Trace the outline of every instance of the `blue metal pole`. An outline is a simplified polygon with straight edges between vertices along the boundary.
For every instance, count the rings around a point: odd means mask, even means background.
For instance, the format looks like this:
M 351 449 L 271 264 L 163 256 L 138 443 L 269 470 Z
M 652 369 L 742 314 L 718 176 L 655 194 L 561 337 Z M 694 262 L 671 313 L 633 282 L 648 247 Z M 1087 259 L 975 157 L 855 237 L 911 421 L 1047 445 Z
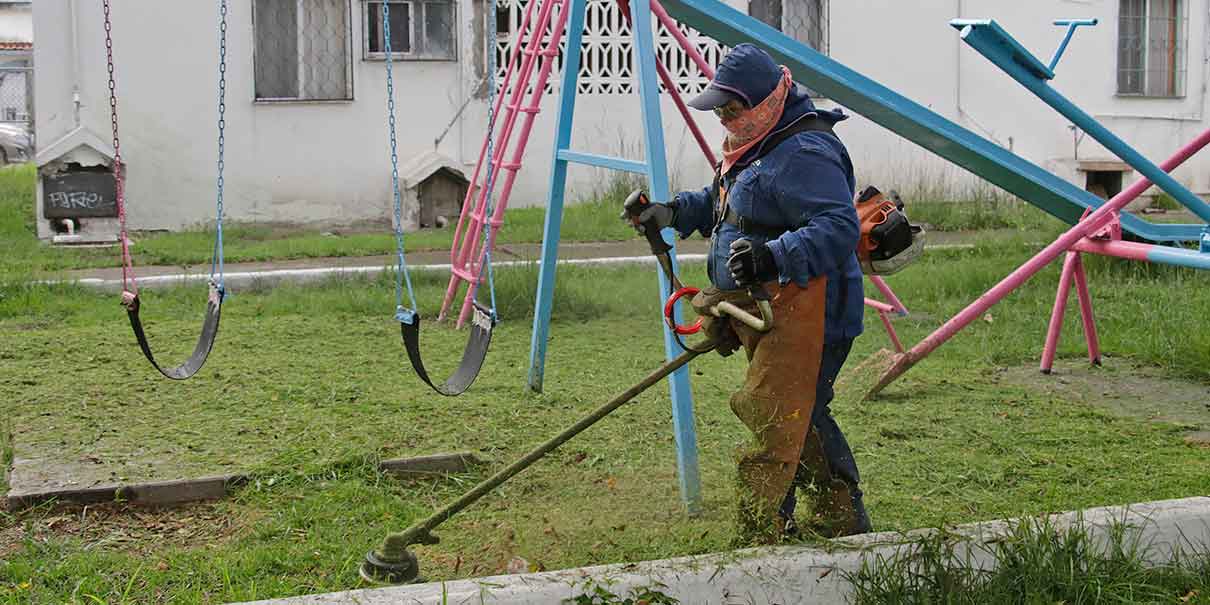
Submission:
M 537 392 L 542 392 L 546 351 L 554 292 L 561 223 L 563 211 L 568 162 L 560 157 L 560 152 L 569 148 L 573 123 L 582 40 L 587 0 L 572 0 L 567 22 L 567 38 L 560 92 L 560 101 L 553 157 L 553 166 L 544 223 L 543 242 L 531 342 L 530 367 L 528 377 L 529 388 Z
M 1101 144 L 1205 221 L 1210 222 L 1210 206 L 1164 171 L 1147 159 L 1046 83 L 1048 77 L 1034 67 L 1041 63 L 992 20 L 953 20 L 950 25 L 961 31 L 961 38 L 1018 82 Z
M 852 111 L 1025 200 L 1070 224 L 1075 224 L 1087 209 L 1099 207 L 1103 200 L 1090 193 L 857 72 L 720 0 L 660 0 L 663 7 L 680 22 L 727 45 L 749 42 L 759 45 L 792 70 L 796 80 Z M 1204 225 L 1154 224 L 1125 213 L 1120 219 L 1124 228 L 1137 235 L 1155 241 L 1198 241 Z M 1040 70 L 1048 69 L 1039 62 Z
M 663 135 L 655 59 L 656 53 L 649 0 L 631 0 L 635 44 L 634 51 L 638 70 L 639 88 L 645 135 L 646 160 L 650 194 L 655 201 L 667 201 L 671 199 Z M 687 368 L 682 367 L 669 377 L 681 494 L 690 515 L 701 511 L 701 491 L 693 406 Z M 675 358 L 681 351 L 670 330 L 664 327 L 666 356 L 670 360 Z M 659 270 L 659 309 L 670 290 L 667 277 Z M 665 229 L 662 234 L 665 240 L 675 247 L 675 238 L 672 229 Z M 677 267 L 674 249 L 668 252 L 675 271 Z M 678 314 L 678 324 L 682 321 Z

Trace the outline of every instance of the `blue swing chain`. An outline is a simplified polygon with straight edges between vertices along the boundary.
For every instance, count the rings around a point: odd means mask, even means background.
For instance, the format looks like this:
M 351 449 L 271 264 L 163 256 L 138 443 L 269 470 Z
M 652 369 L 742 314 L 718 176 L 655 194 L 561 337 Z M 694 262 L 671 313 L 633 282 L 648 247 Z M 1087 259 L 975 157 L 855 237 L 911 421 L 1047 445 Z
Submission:
M 496 66 L 496 45 L 498 0 L 492 0 L 488 9 L 488 22 L 486 34 L 487 66 L 487 92 L 488 128 L 487 154 L 488 164 L 486 201 L 487 205 L 485 219 L 489 220 L 494 213 L 494 203 L 493 196 L 496 171 L 494 161 L 494 134 L 496 115 L 494 110 L 497 91 Z M 490 231 L 490 225 L 484 225 L 483 234 L 484 257 L 486 265 L 491 304 L 490 310 L 492 323 L 498 321 L 498 316 L 491 253 L 487 245 Z
M 398 267 L 396 275 L 396 320 L 410 324 L 415 320 L 417 309 L 414 291 L 406 265 L 402 224 L 402 203 L 399 185 L 395 106 L 389 1 L 382 1 L 382 16 L 387 83 L 389 135 L 391 152 L 392 178 L 392 189 L 394 205 L 396 251 Z M 487 154 L 488 161 L 487 188 L 487 213 L 490 217 L 494 207 L 492 192 L 496 172 L 491 161 L 493 154 L 493 142 L 491 136 L 495 123 L 494 104 L 496 91 L 495 82 L 496 61 L 495 56 L 496 0 L 493 0 L 488 15 L 488 27 L 487 36 L 490 43 L 488 57 L 488 87 L 489 134 Z M 491 302 L 491 319 L 497 321 L 496 298 L 490 252 L 486 246 L 489 226 L 484 225 L 484 251 Z M 411 304 L 410 309 L 403 306 L 403 291 L 405 284 Z
M 223 280 L 223 238 L 222 227 L 223 215 L 225 131 L 226 53 L 227 16 L 228 10 L 227 0 L 220 0 L 218 90 L 217 155 L 216 200 L 216 235 L 210 277 L 218 292 L 220 300 L 226 295 Z
M 382 4 L 382 12 L 387 82 L 389 138 L 390 144 L 390 156 L 392 168 L 392 186 L 395 224 L 394 229 L 398 265 L 396 275 L 396 319 L 401 322 L 411 324 L 415 321 L 417 310 L 415 295 L 406 264 L 404 252 L 404 238 L 402 222 L 402 203 L 399 185 L 397 140 L 396 133 L 395 99 L 393 81 L 392 52 L 389 2 L 384 0 Z M 412 308 L 405 308 L 403 304 L 403 290 L 405 282 Z

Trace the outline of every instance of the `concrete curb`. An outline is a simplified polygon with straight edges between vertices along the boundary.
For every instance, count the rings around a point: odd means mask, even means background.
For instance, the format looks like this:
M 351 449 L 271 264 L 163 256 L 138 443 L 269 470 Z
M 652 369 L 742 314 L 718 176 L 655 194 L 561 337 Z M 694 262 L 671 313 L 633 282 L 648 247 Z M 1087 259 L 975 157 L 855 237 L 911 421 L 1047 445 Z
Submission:
M 500 576 L 258 601 L 258 605 L 299 605 L 474 604 L 513 605 L 537 603 L 559 603 L 583 593 L 584 588 L 597 585 L 624 597 L 637 588 L 652 587 L 684 604 L 729 603 L 829 604 L 846 602 L 850 590 L 843 573 L 859 570 L 863 561 L 892 555 L 912 540 L 928 534 L 927 529 L 908 533 L 888 532 L 832 541 L 832 548 L 798 547 L 774 547 L 656 561 L 599 566 L 540 573 Z M 1113 524 L 1124 522 L 1131 532 L 1141 533 L 1142 544 L 1151 546 L 1150 560 L 1155 564 L 1168 560 L 1173 548 L 1210 545 L 1210 496 L 1091 509 L 1050 516 L 1056 529 L 1081 522 L 1098 541 L 1104 543 Z M 992 521 L 959 526 L 952 533 L 969 538 L 965 545 L 975 563 L 986 568 L 994 563 L 978 547 L 1008 535 L 1012 522 Z

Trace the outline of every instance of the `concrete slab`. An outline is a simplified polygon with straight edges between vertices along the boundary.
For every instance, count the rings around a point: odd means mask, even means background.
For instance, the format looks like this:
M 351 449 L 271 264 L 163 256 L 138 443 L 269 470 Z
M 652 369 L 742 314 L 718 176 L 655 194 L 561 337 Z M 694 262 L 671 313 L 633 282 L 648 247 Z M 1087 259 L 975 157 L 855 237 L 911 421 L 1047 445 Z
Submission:
M 92 504 L 119 500 L 144 505 L 161 506 L 225 498 L 231 488 L 246 481 L 246 477 L 239 475 L 231 475 L 129 484 L 101 484 L 84 487 L 60 487 L 28 489 L 21 480 L 22 476 L 14 472 L 17 481 L 6 497 L 5 506 L 8 511 L 16 511 L 48 502 L 82 504 Z
M 832 604 L 845 602 L 850 590 L 842 572 L 857 571 L 864 560 L 879 556 L 890 556 L 927 531 L 879 533 L 833 541 L 828 547 L 774 547 L 656 561 L 599 566 L 550 572 L 500 576 L 297 597 L 255 602 L 259 605 L 507 604 L 560 603 L 584 593 L 590 587 L 603 587 L 613 594 L 627 596 L 648 586 L 685 604 L 724 603 Z M 1154 564 L 1168 559 L 1175 547 L 1210 543 L 1210 496 L 1115 507 L 1105 507 L 1055 515 L 1050 518 L 1057 529 L 1080 523 L 1102 543 L 1115 523 L 1123 522 L 1152 548 L 1151 559 Z M 1009 521 L 995 521 L 958 526 L 952 533 L 969 538 L 964 548 L 970 550 L 973 562 L 985 568 L 993 564 L 977 547 L 1005 537 L 1012 527 Z
M 80 504 L 91 504 L 118 500 L 147 505 L 168 505 L 226 497 L 231 489 L 245 482 L 248 477 L 237 473 L 186 479 L 131 481 L 114 481 L 115 473 L 121 470 L 123 466 L 86 459 L 73 461 L 49 457 L 19 457 L 14 457 L 8 477 L 9 490 L 3 503 L 6 510 L 15 511 L 49 502 Z M 465 472 L 481 461 L 469 453 L 449 453 L 385 460 L 380 463 L 380 471 L 400 479 L 422 479 L 447 474 Z
M 448 453 L 397 459 L 382 460 L 379 464 L 379 470 L 400 479 L 420 479 L 449 474 L 464 473 L 483 462 L 471 453 L 462 453 Z

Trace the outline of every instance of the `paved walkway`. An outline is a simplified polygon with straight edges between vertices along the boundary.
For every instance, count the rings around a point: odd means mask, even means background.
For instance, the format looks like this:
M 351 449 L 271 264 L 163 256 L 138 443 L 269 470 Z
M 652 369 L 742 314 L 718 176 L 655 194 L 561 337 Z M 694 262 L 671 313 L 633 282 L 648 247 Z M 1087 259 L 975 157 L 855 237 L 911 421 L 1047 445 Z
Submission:
M 225 263 L 225 278 L 230 285 L 237 285 L 249 281 L 310 281 L 338 273 L 372 274 L 394 265 L 395 255 L 306 258 L 276 261 Z M 594 264 L 614 264 L 623 262 L 648 263 L 654 260 L 645 241 L 637 238 L 632 240 L 608 242 L 570 242 L 559 245 L 560 262 Z M 136 266 L 135 272 L 141 286 L 171 285 L 203 279 L 209 274 L 209 263 L 188 266 Z M 65 271 L 57 278 L 103 288 L 120 287 L 122 272 L 119 266 Z M 928 233 L 928 248 L 939 249 L 971 246 L 979 238 L 1005 238 L 1012 235 L 1011 229 L 975 233 Z M 541 255 L 541 243 L 498 245 L 493 260 L 498 266 L 538 261 Z M 407 261 L 410 268 L 444 270 L 449 268 L 449 253 L 445 251 L 418 251 L 408 253 Z M 698 237 L 677 242 L 677 252 L 687 260 L 700 260 L 708 251 L 708 242 Z

